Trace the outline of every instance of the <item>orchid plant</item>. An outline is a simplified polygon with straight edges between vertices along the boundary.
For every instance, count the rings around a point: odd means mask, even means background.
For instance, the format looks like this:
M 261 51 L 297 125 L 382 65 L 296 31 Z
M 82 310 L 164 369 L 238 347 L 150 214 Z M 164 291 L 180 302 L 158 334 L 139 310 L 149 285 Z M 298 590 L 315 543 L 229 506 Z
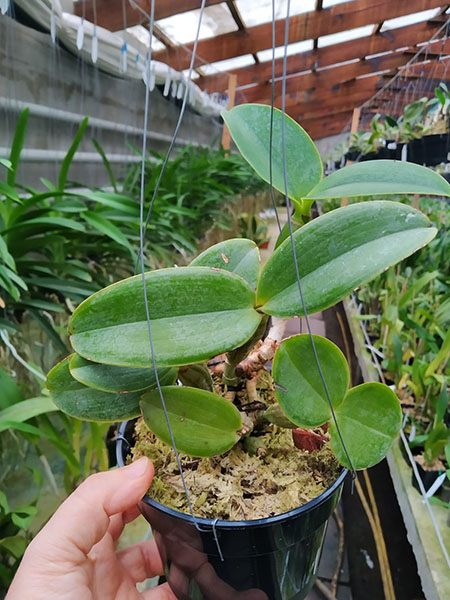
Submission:
M 79 419 L 107 421 L 127 420 L 142 415 L 151 431 L 169 445 L 171 440 L 156 378 L 160 384 L 176 446 L 181 451 L 197 458 L 226 452 L 244 437 L 251 438 L 255 423 L 263 421 L 287 427 L 311 429 L 329 423 L 330 442 L 339 461 L 346 467 L 365 468 L 380 461 L 389 449 L 401 426 L 401 407 L 392 389 L 379 383 L 366 383 L 349 389 L 349 370 L 345 357 L 332 342 L 319 336 L 297 335 L 283 340 L 284 326 L 288 318 L 318 312 L 339 302 L 356 288 L 431 241 L 437 232 L 425 215 L 411 207 L 391 201 L 368 201 L 339 208 L 310 221 L 309 214 L 312 203 L 319 199 L 394 194 L 421 194 L 450 196 L 450 185 L 434 171 L 409 163 L 380 160 L 355 164 L 344 168 L 323 179 L 322 162 L 313 141 L 297 123 L 276 109 L 273 113 L 272 153 L 269 149 L 271 108 L 263 105 L 240 105 L 222 115 L 240 152 L 260 176 L 289 197 L 294 208 L 292 237 L 286 235 L 262 268 L 256 243 L 246 239 L 231 239 L 206 249 L 187 267 L 161 269 L 127 278 L 92 295 L 78 306 L 68 323 L 74 352 L 49 372 L 47 385 L 58 408 Z M 235 390 L 245 383 L 250 401 L 255 408 L 255 382 L 267 361 L 273 359 L 272 374 L 277 404 L 248 411 L 237 400 Z M 224 394 L 215 393 L 207 361 L 221 354 L 225 358 L 215 369 L 222 379 Z M 152 355 L 144 298 L 143 276 L 148 300 L 154 355 Z M 315 359 L 312 340 L 324 375 L 325 387 Z M 301 299 L 294 260 L 295 252 L 304 303 Z M 345 448 L 331 413 L 331 401 Z

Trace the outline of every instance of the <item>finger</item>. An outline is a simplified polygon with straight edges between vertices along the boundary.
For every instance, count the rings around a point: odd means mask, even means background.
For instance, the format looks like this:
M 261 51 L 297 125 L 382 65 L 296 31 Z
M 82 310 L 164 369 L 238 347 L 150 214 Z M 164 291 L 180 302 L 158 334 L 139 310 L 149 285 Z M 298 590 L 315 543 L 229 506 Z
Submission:
M 107 532 L 111 537 L 114 543 L 118 540 L 124 528 L 125 524 L 123 514 L 117 514 L 110 517 L 110 521 Z
M 110 517 L 110 523 L 108 528 L 108 532 L 115 543 L 117 542 L 126 524 L 127 524 L 134 520 L 138 517 L 140 513 L 139 509 L 136 505 L 122 513 L 117 514 Z
M 166 583 L 150 590 L 148 590 L 142 593 L 142 598 L 145 600 L 178 600 L 170 589 L 169 585 Z
M 116 556 L 123 569 L 132 580 L 136 583 L 155 576 L 164 574 L 164 567 L 154 539 L 149 541 L 139 543 L 124 549 L 117 552 Z
M 152 464 L 147 458 L 143 457 L 130 465 L 117 469 L 92 475 L 84 482 L 78 488 L 60 507 L 32 543 L 37 550 L 41 545 L 46 549 L 53 547 L 56 552 L 60 549 L 64 549 L 65 554 L 81 552 L 86 556 L 94 545 L 101 540 L 107 531 L 110 524 L 110 517 L 118 513 L 122 513 L 134 507 L 148 489 L 154 474 L 154 469 Z

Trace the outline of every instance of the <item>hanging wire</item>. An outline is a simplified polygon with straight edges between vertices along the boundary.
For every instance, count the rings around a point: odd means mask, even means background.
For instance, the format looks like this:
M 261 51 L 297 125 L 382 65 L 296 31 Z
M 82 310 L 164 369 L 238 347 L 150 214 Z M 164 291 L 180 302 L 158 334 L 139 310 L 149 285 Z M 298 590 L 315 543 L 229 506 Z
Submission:
M 273 126 L 274 106 L 275 84 L 275 49 L 276 45 L 275 34 L 275 0 L 272 0 L 272 66 L 271 89 L 271 103 L 270 120 L 269 143 L 269 182 L 272 205 L 275 212 L 279 234 L 284 241 L 284 238 L 278 212 L 277 209 L 274 195 L 273 180 Z
M 155 0 L 152 0 L 149 27 L 150 44 L 146 68 L 144 124 L 142 150 L 140 193 L 140 245 L 139 252 L 146 318 L 153 368 L 157 387 L 163 409 L 172 447 L 174 451 L 185 495 L 194 525 L 199 532 L 209 532 L 210 530 L 201 528 L 194 513 L 183 471 L 180 457 L 175 442 L 168 412 L 162 390 L 157 368 L 151 322 L 149 304 L 147 294 L 145 271 L 144 246 L 145 233 L 151 213 L 149 210 L 148 219 L 144 227 L 144 197 L 146 149 L 148 125 L 149 101 L 150 71 L 154 20 L 154 10 Z M 188 85 L 183 101 L 183 105 L 167 155 L 160 174 L 161 179 L 170 151 L 173 146 L 181 121 L 187 97 Z M 220 559 L 224 560 L 216 530 L 217 518 L 212 523 L 212 531 Z M 197 44 L 206 0 L 202 0 L 194 49 Z M 195 58 L 195 50 L 191 62 L 188 80 L 189 83 Z M 156 197 L 154 193 L 152 200 Z
M 297 283 L 304 315 L 311 343 L 316 364 L 330 408 L 335 426 L 339 436 L 340 441 L 352 473 L 352 479 L 356 479 L 356 472 L 344 442 L 337 420 L 327 384 L 321 367 L 314 340 L 304 298 L 300 276 L 298 262 L 293 235 L 292 221 L 290 212 L 291 206 L 288 191 L 287 161 L 286 156 L 285 124 L 286 84 L 287 58 L 287 51 L 289 40 L 290 0 L 287 0 L 287 8 L 285 24 L 285 33 L 283 63 L 282 92 L 282 107 L 281 134 L 283 165 L 284 189 L 290 240 Z

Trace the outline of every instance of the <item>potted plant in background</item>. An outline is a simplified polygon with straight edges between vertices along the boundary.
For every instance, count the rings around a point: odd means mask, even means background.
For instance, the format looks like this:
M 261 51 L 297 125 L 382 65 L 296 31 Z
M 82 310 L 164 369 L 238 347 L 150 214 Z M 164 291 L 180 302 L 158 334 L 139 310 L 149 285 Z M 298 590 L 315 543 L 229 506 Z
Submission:
M 159 270 L 129 278 L 104 289 L 84 301 L 73 313 L 69 326 L 74 353 L 53 368 L 48 377 L 48 387 L 58 408 L 76 417 L 91 420 L 127 420 L 140 416 L 137 441 L 129 435 L 129 443 L 149 453 L 156 460 L 158 479 L 149 494 L 170 501 L 167 507 L 146 495 L 139 507 L 150 521 L 167 570 L 168 581 L 179 599 L 229 598 L 294 600 L 304 598 L 312 585 L 327 521 L 337 502 L 347 468 L 365 468 L 383 459 L 401 426 L 401 410 L 395 394 L 383 384 L 365 384 L 349 389 L 348 366 L 338 347 L 320 336 L 298 335 L 282 341 L 286 319 L 330 307 L 357 287 L 429 242 L 437 232 L 422 213 L 399 203 L 374 201 L 346 206 L 308 222 L 282 242 L 261 270 L 257 246 L 249 239 L 230 240 L 207 249 L 187 267 Z M 381 160 L 351 165 L 322 180 L 322 163 L 312 140 L 296 122 L 274 110 L 272 182 L 276 189 L 287 192 L 295 207 L 294 220 L 301 225 L 314 199 L 404 193 L 425 193 L 450 197 L 450 186 L 439 175 L 420 166 Z M 223 115 L 240 151 L 262 178 L 269 181 L 270 106 L 242 105 Z M 193 514 L 189 508 L 170 445 L 173 440 L 180 453 Z M 300 462 L 311 476 L 316 488 L 306 499 L 298 483 Z M 291 430 L 300 428 L 319 449 L 309 452 L 295 446 L 302 435 L 292 436 Z M 282 121 L 285 125 L 286 165 L 283 160 Z M 273 358 L 272 377 L 263 366 Z M 231 507 L 239 519 L 223 515 Z M 147 322 L 144 281 L 151 325 Z M 196 479 L 206 482 L 203 490 L 196 488 Z M 273 323 L 263 340 L 270 316 Z M 301 280 L 301 295 L 295 265 Z

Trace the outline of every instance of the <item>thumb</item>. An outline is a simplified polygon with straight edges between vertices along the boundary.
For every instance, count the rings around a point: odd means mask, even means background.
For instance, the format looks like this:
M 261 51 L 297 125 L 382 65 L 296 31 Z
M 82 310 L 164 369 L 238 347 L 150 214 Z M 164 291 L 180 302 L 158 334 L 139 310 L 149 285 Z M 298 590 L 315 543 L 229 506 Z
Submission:
M 123 512 L 135 506 L 149 488 L 154 474 L 154 466 L 145 456 L 129 465 L 121 468 L 92 475 L 87 479 L 67 498 L 47 524 L 36 537 L 33 543 L 35 551 L 40 547 L 47 550 L 52 547 L 56 550 L 64 548 L 66 556 L 70 549 L 83 552 L 86 556 L 95 544 L 101 540 L 107 531 L 112 515 Z

